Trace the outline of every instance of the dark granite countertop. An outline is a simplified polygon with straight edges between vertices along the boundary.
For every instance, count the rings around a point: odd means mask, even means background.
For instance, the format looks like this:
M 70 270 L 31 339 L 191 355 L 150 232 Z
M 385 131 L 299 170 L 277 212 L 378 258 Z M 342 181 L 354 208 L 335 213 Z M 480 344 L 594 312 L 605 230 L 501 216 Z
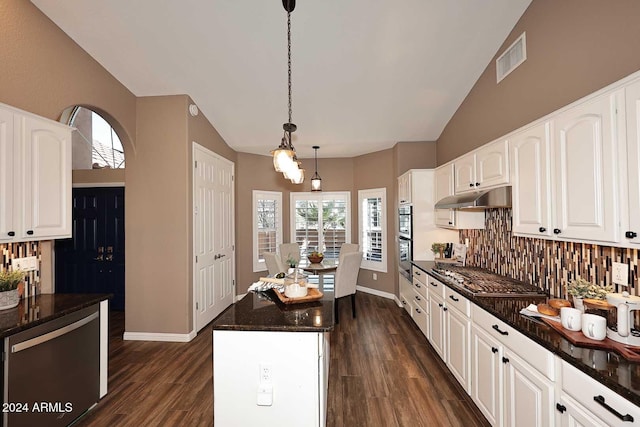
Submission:
M 111 297 L 109 294 L 41 294 L 36 296 L 21 300 L 18 306 L 14 308 L 6 310 L 0 310 L 0 339 L 36 326 L 98 303 Z
M 323 295 L 321 300 L 306 303 L 290 304 L 282 304 L 272 289 L 265 292 L 250 292 L 243 298 L 226 309 L 213 323 L 213 330 L 264 331 L 289 332 L 322 332 L 334 330 L 334 294 L 332 290 L 322 289 Z
M 454 287 L 455 291 L 461 293 L 475 304 L 511 326 L 526 336 L 593 378 L 640 407 L 640 363 L 630 362 L 615 352 L 575 346 L 548 325 L 535 322 L 519 314 L 520 310 L 532 303 L 541 303 L 541 298 L 511 297 L 477 297 L 462 288 Z M 414 261 L 413 265 L 430 275 L 435 263 L 431 261 Z

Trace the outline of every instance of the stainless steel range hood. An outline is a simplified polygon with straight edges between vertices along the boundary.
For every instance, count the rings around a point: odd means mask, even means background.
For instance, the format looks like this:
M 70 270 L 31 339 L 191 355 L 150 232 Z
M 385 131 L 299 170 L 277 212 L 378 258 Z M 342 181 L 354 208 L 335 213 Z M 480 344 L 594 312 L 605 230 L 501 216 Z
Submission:
M 512 190 L 511 186 L 506 186 L 480 192 L 450 196 L 442 199 L 435 204 L 435 209 L 482 209 L 508 207 L 512 207 Z

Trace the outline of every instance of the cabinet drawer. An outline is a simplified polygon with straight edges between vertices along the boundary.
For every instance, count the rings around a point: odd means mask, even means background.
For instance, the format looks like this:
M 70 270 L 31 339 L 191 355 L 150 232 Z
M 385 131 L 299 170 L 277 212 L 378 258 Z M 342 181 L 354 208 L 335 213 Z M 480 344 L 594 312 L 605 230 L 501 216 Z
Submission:
M 412 272 L 413 282 L 419 281 L 422 285 L 427 285 L 428 276 L 425 272 L 418 268 L 414 266 L 412 266 Z
M 578 402 L 586 407 L 595 415 L 610 425 L 636 426 L 640 425 L 640 408 L 571 365 L 564 361 L 562 363 L 562 387 L 563 391 L 575 398 Z M 614 414 L 614 410 L 622 416 L 630 415 L 634 421 L 624 421 L 619 417 Z
M 424 308 L 420 305 L 414 300 L 412 303 L 413 307 L 412 306 L 413 314 L 413 319 L 426 338 L 428 338 L 429 325 L 428 324 L 428 315 Z
M 428 313 L 428 301 L 426 297 L 414 289 L 411 293 L 411 294 L 406 296 L 411 298 L 412 302 L 422 308 L 423 311 Z
M 433 293 L 439 296 L 443 299 L 444 299 L 445 295 L 445 290 L 446 286 L 441 282 L 437 279 L 431 276 L 427 276 L 428 282 L 428 288 L 430 293 Z
M 428 292 L 427 285 L 423 283 L 414 277 L 413 280 L 412 286 L 414 291 L 418 293 L 424 297 L 425 299 L 428 298 Z
M 505 323 L 489 313 L 475 305 L 472 306 L 472 317 L 474 324 L 481 327 L 506 347 L 516 354 L 551 380 L 555 380 L 555 367 L 553 354 Z
M 471 314 L 470 301 L 465 297 L 448 287 L 445 287 L 445 302 L 448 307 L 454 307 L 460 312 L 467 317 L 470 317 Z
M 412 303 L 410 299 L 406 297 L 404 293 L 400 293 L 400 301 L 403 307 L 411 317 L 412 314 Z M 408 295 L 412 296 L 412 293 Z

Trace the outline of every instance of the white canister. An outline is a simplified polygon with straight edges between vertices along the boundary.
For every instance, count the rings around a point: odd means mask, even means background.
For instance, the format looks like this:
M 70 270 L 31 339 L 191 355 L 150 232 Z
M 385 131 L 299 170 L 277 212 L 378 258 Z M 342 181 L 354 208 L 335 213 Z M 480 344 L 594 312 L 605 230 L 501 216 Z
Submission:
M 600 341 L 606 339 L 606 320 L 604 317 L 593 314 L 582 314 L 582 332 L 586 337 L 591 339 Z

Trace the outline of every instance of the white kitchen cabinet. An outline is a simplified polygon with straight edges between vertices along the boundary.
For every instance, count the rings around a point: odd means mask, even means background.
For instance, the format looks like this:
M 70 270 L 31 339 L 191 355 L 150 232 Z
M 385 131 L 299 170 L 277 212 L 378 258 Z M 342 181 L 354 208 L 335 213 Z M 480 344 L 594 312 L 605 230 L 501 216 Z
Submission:
M 561 392 L 559 401 L 556 405 L 556 410 L 561 414 L 559 419 L 560 421 L 556 424 L 562 427 L 608 427 L 608 425 L 604 423 L 596 417 L 587 409 L 581 405 L 564 392 Z
M 410 296 L 412 291 L 411 286 L 411 282 L 407 279 L 401 274 L 399 274 L 399 286 L 400 302 L 409 315 L 412 316 L 413 311 L 412 310 L 412 304 L 410 304 Z
M 410 204 L 412 201 L 412 173 L 413 172 L 409 171 L 398 177 L 398 201 L 400 205 L 406 204 Z
M 607 93 L 572 107 L 553 118 L 553 141 L 551 153 L 554 163 L 555 217 L 553 233 L 561 238 L 606 242 L 620 242 L 619 222 L 621 210 L 620 211 L 618 154 L 620 139 L 624 140 L 624 131 L 619 124 L 616 111 L 622 107 L 623 90 Z
M 562 360 L 561 367 L 562 373 L 561 378 L 562 390 L 559 404 L 565 408 L 556 406 L 556 410 L 560 413 L 561 425 L 571 425 L 571 419 L 581 420 L 585 418 L 584 424 L 572 424 L 577 425 L 632 426 L 640 424 L 640 408 L 605 386 L 566 362 Z M 632 378 L 629 374 L 626 378 Z
M 452 209 L 435 209 L 435 224 L 440 227 L 455 229 L 484 229 L 485 225 L 485 218 L 484 211 L 477 212 L 456 210 Z M 446 197 L 452 196 L 455 192 L 454 185 L 454 163 L 441 166 L 435 169 L 434 177 L 435 189 L 435 200 L 436 202 Z
M 514 427 L 546 427 L 554 424 L 553 400 L 554 396 L 554 383 L 524 361 L 508 348 L 504 348 L 502 360 L 504 368 L 504 392 L 505 398 L 504 425 Z
M 551 215 L 550 166 L 550 157 L 549 152 L 551 123 L 546 122 L 524 130 L 509 138 L 510 142 L 512 195 L 513 214 L 512 219 L 512 230 L 515 234 L 535 237 L 548 236 L 552 235 Z
M 640 244 L 640 81 L 637 81 L 625 88 L 626 116 L 626 129 L 627 149 L 628 155 L 627 160 L 628 182 L 628 195 L 629 225 L 625 231 L 625 237 L 628 242 L 635 244 Z
M 470 304 L 467 299 L 445 287 L 443 287 L 444 296 L 436 291 L 429 293 L 429 338 L 432 346 L 447 365 L 449 369 L 466 391 L 470 393 L 471 380 L 470 375 L 470 356 L 469 347 L 471 324 L 466 307 Z M 440 286 L 444 285 L 438 282 Z
M 71 237 L 71 129 L 67 126 L 37 116 L 4 106 L 0 106 L 0 151 L 2 155 L 0 162 L 0 204 L 4 206 L 0 211 L 0 241 L 6 242 L 51 239 Z
M 471 380 L 472 387 L 471 392 L 471 397 L 477 406 L 492 426 L 501 426 L 503 422 L 502 406 L 503 396 L 501 359 L 502 355 L 502 345 L 494 338 L 482 329 L 474 324 L 472 327 L 471 344 L 472 363 L 471 372 L 472 377 Z
M 510 179 L 509 171 L 508 142 L 506 139 L 496 141 L 485 145 L 474 152 L 463 156 L 454 161 L 455 181 L 455 193 L 457 194 L 488 189 L 502 185 L 508 184 Z

